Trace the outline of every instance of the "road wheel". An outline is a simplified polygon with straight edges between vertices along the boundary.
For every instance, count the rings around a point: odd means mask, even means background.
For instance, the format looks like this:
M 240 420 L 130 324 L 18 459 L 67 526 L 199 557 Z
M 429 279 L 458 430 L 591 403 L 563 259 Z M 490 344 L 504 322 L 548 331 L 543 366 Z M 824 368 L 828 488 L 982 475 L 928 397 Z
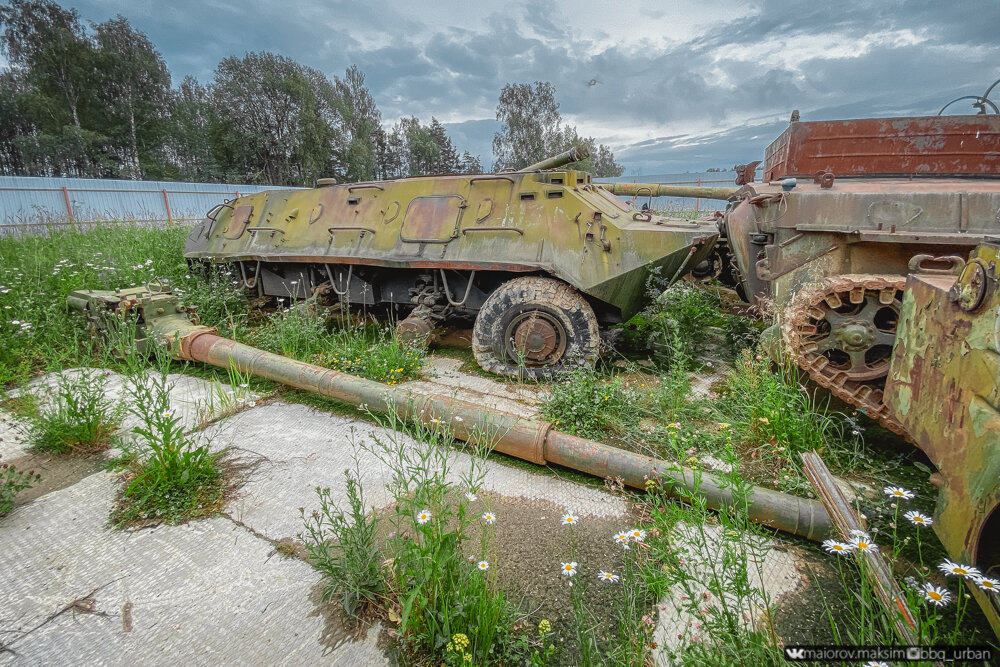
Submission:
M 522 277 L 505 282 L 489 296 L 477 316 L 473 332 L 473 350 L 476 360 L 483 369 L 496 374 L 513 377 L 548 378 L 571 369 L 592 366 L 598 355 L 600 340 L 598 323 L 591 305 L 572 287 L 555 279 L 538 277 Z

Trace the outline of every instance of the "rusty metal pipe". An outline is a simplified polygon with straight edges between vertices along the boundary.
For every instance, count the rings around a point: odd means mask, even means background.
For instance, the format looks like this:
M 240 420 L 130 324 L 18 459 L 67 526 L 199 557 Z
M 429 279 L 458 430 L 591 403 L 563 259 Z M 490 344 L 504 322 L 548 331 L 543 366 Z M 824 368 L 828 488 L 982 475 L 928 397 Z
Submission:
M 586 146 L 576 146 L 565 151 L 559 154 L 545 159 L 518 170 L 518 172 L 527 172 L 559 168 L 568 164 L 586 159 L 591 156 Z
M 720 509 L 734 504 L 732 494 L 715 475 L 680 468 L 670 463 L 557 431 L 548 422 L 521 418 L 473 403 L 444 396 L 415 394 L 402 387 L 391 386 L 277 355 L 218 336 L 207 330 L 199 330 L 182 337 L 173 348 L 177 357 L 227 368 L 234 366 L 240 371 L 336 399 L 377 412 L 394 411 L 430 423 L 435 420 L 447 423 L 457 439 L 491 445 L 494 450 L 539 464 L 552 463 L 603 478 L 618 477 L 631 487 L 643 490 L 648 479 L 662 479 L 669 495 L 685 500 L 697 495 L 704 497 L 709 508 Z M 751 520 L 785 532 L 816 540 L 827 538 L 833 530 L 830 517 L 821 503 L 754 486 L 746 509 Z
M 740 188 L 736 187 L 719 187 L 632 183 L 599 183 L 600 187 L 618 196 L 653 197 L 676 197 L 699 198 L 722 200 L 729 200 L 739 192 Z

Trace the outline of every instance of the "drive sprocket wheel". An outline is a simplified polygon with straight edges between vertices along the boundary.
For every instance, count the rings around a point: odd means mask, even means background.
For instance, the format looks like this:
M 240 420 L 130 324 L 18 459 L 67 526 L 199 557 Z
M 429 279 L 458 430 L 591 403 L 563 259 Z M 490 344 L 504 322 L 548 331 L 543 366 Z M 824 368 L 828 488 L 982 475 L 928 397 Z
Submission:
M 895 341 L 905 277 L 892 275 L 850 274 L 831 278 L 803 287 L 786 309 L 782 329 L 785 342 L 795 362 L 816 382 L 844 401 L 857 406 L 892 432 L 903 435 L 903 429 L 883 401 L 883 391 Z

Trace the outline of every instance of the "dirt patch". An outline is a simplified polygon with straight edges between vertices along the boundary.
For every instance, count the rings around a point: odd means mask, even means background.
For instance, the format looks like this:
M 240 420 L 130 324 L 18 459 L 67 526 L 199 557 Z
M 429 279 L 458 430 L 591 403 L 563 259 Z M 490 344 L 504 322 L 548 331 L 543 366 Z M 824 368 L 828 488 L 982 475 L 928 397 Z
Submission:
M 623 550 L 612 540 L 615 533 L 630 528 L 631 517 L 616 519 L 581 516 L 579 524 L 572 530 L 560 524 L 566 509 L 551 502 L 485 493 L 480 496 L 498 517 L 495 528 L 491 566 L 497 569 L 499 585 L 516 601 L 520 598 L 523 611 L 532 613 L 531 625 L 536 626 L 541 619 L 547 618 L 553 626 L 552 640 L 560 649 L 558 662 L 571 661 L 576 653 L 575 622 L 570 595 L 569 579 L 561 575 L 561 563 L 571 561 L 578 562 L 578 573 L 572 579 L 575 585 L 585 587 L 587 608 L 594 617 L 599 639 L 604 640 L 614 631 L 613 613 L 615 597 L 622 585 L 599 582 L 598 571 L 605 570 L 621 574 L 623 567 Z M 479 543 L 474 537 L 468 544 L 473 547 Z
M 806 585 L 796 591 L 784 595 L 771 609 L 776 629 L 786 645 L 832 643 L 830 613 L 836 622 L 842 621 L 844 604 L 842 599 L 845 594 L 839 571 L 828 563 L 818 559 L 810 550 L 802 550 L 805 556 L 802 560 L 808 577 Z
M 40 454 L 30 454 L 4 462 L 12 465 L 23 472 L 33 471 L 43 477 L 31 487 L 19 493 L 14 502 L 15 507 L 25 504 L 47 494 L 73 485 L 92 474 L 101 471 L 106 465 L 106 459 L 100 454 L 78 455 Z

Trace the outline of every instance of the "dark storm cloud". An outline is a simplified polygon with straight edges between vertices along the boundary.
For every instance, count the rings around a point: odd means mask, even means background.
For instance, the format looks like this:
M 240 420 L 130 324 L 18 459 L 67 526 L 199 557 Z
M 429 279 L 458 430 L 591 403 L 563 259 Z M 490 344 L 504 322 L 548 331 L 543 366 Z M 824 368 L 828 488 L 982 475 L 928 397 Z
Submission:
M 502 12 L 467 4 L 461 25 L 442 25 L 431 17 L 407 18 L 402 7 L 384 0 L 365 3 L 250 0 L 156 3 L 149 1 L 84 0 L 73 4 L 85 19 L 101 21 L 120 13 L 149 35 L 163 53 L 177 81 L 187 73 L 209 81 L 219 59 L 251 51 L 271 50 L 336 76 L 354 62 L 360 66 L 387 122 L 404 115 L 446 120 L 459 148 L 480 154 L 488 165 L 498 91 L 507 82 L 549 81 L 555 85 L 562 112 L 585 134 L 613 144 L 621 162 L 646 172 L 678 170 L 684 160 L 692 170 L 756 158 L 783 127 L 791 108 L 801 109 L 803 119 L 935 113 L 940 106 L 959 95 L 981 93 L 1000 73 L 1000 49 L 996 37 L 1000 6 L 996 0 L 949 3 L 926 0 L 865 2 L 767 1 L 740 19 L 714 21 L 686 40 L 650 37 L 596 43 L 623 21 L 661 22 L 665 27 L 683 7 L 667 12 L 644 11 L 640 17 L 555 14 L 551 6 L 533 2 L 506 4 Z

